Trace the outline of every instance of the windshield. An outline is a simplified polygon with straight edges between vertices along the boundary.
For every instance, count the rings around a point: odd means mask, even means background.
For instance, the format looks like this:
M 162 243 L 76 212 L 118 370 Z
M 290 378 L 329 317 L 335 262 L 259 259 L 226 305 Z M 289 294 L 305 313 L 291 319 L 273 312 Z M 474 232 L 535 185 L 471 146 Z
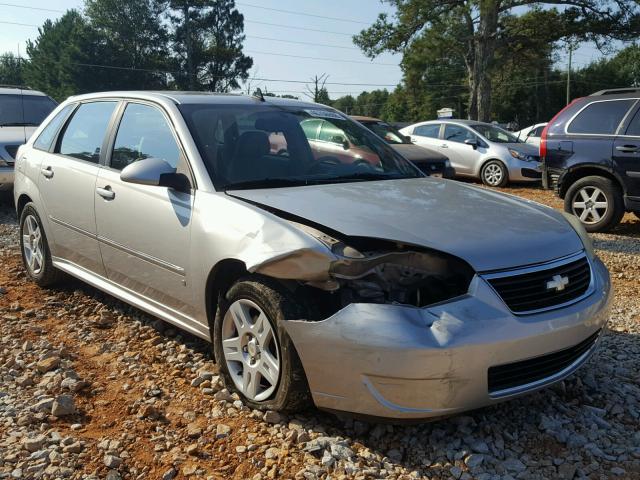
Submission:
M 0 95 L 0 126 L 36 126 L 40 124 L 57 105 L 53 100 L 46 96 L 24 95 Z
M 482 135 L 488 140 L 492 142 L 499 143 L 522 143 L 522 141 L 512 134 L 498 127 L 492 125 L 480 124 L 476 124 L 474 125 L 470 125 L 470 127 Z
M 211 177 L 217 189 L 244 189 L 345 182 L 419 177 L 423 176 L 416 168 L 397 154 L 372 132 L 334 110 L 310 107 L 281 107 L 267 104 L 249 105 L 182 104 L 178 105 L 188 125 Z
M 371 130 L 390 144 L 403 144 L 412 143 L 407 140 L 404 137 L 399 131 L 390 125 L 386 123 L 382 122 L 362 122 L 365 126 Z

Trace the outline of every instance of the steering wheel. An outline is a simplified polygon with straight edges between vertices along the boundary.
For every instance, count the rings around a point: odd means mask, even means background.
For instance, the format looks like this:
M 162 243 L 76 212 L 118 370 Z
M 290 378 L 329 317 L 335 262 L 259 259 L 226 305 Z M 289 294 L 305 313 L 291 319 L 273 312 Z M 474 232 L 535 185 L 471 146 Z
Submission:
M 330 166 L 339 165 L 342 163 L 337 157 L 331 156 L 326 156 L 318 158 L 315 162 L 314 161 L 311 165 L 307 173 L 322 173 L 321 167 L 326 166 Z

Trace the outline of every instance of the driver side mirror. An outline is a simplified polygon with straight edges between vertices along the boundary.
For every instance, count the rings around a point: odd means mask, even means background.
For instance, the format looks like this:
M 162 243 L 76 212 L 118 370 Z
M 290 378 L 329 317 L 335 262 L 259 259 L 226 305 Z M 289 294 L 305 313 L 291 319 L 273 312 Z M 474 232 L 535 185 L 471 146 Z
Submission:
M 406 142 L 408 143 L 412 141 L 412 140 L 411 136 L 406 135 L 402 135 L 402 139 Z
M 191 184 L 187 176 L 181 173 L 177 173 L 175 169 L 165 161 L 157 158 L 147 158 L 132 163 L 123 169 L 120 175 L 120 179 L 124 182 L 143 185 L 164 187 L 187 193 L 191 188 Z
M 464 141 L 465 144 L 471 146 L 474 150 L 477 149 L 478 145 L 478 143 L 477 139 L 468 139 Z

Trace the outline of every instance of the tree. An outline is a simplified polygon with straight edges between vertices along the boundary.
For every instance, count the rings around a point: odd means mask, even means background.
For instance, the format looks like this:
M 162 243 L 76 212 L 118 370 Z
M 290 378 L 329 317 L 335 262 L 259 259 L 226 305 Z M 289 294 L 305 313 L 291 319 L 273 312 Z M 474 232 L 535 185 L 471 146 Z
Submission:
M 223 92 L 239 88 L 239 80 L 246 80 L 253 63 L 252 58 L 242 54 L 244 38 L 244 18 L 235 7 L 235 0 L 170 0 L 170 8 L 175 12 L 169 15 L 174 27 L 173 38 L 173 48 L 176 53 L 174 60 L 177 69 L 184 73 L 174 75 L 177 88 L 185 88 L 193 90 L 200 89 Z
M 382 0 L 396 8 L 395 19 L 390 20 L 387 14 L 380 14 L 376 22 L 353 39 L 368 56 L 373 57 L 384 51 L 404 52 L 410 50 L 414 41 L 436 29 L 457 33 L 447 36 L 455 41 L 448 45 L 452 53 L 458 56 L 465 66 L 469 95 L 468 114 L 470 118 L 488 121 L 491 115 L 492 72 L 495 66 L 496 52 L 499 47 L 509 48 L 511 30 L 504 28 L 504 19 L 515 16 L 518 9 L 544 4 L 562 6 L 561 10 L 547 10 L 557 23 L 551 40 L 555 41 L 569 35 L 574 35 L 583 40 L 605 41 L 613 38 L 630 39 L 638 29 L 639 5 L 635 0 L 551 0 L 545 1 L 525 0 Z M 548 30 L 544 21 L 540 28 Z
M 328 74 L 324 73 L 319 76 L 315 75 L 311 80 L 311 86 L 305 85 L 307 91 L 305 95 L 312 99 L 313 102 L 318 103 L 322 103 L 327 105 L 331 104 L 328 93 L 327 89 L 325 87 L 328 78 Z
M 164 2 L 159 0 L 138 0 L 134 2 L 127 0 L 86 0 L 85 7 L 86 18 L 102 44 L 103 56 L 100 63 L 123 67 L 116 75 L 110 75 L 112 88 L 117 89 L 133 89 L 166 88 L 167 74 L 161 71 L 168 69 L 168 31 L 162 20 Z
M 23 62 L 20 58 L 10 53 L 7 53 L 0 55 L 0 84 L 20 86 L 24 86 Z
M 61 100 L 71 95 L 93 91 L 101 90 L 106 81 L 110 76 L 101 71 L 88 66 L 97 62 L 103 55 L 97 36 L 88 23 L 78 11 L 70 10 L 54 22 L 46 20 L 40 29 L 38 37 L 34 41 L 28 40 L 27 45 L 27 53 L 30 59 L 24 70 L 25 81 L 32 87 L 45 92 L 56 99 Z

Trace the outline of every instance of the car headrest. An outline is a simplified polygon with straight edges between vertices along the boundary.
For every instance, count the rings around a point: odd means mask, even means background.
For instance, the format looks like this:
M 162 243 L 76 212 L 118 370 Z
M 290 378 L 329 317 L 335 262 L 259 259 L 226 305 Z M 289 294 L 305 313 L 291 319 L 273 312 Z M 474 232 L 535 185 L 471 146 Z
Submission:
M 270 150 L 270 144 L 268 135 L 264 131 L 256 130 L 255 130 L 242 133 L 237 141 L 236 158 L 240 158 L 244 157 L 249 158 L 256 158 L 268 154 Z

